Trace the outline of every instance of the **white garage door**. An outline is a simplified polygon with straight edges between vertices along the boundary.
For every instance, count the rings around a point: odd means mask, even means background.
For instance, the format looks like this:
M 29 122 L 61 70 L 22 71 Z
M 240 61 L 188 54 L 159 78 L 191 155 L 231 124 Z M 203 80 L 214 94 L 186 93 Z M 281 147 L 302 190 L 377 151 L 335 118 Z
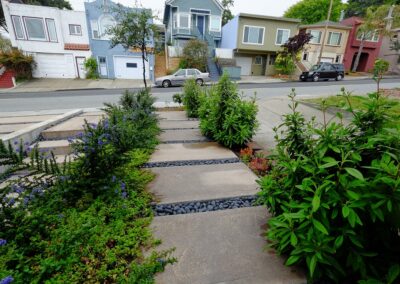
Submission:
M 75 68 L 73 59 L 73 55 L 61 54 L 53 54 L 37 53 L 35 56 L 35 60 L 37 65 L 34 72 L 34 77 L 45 78 L 75 78 Z
M 241 68 L 241 75 L 246 76 L 250 76 L 251 74 L 252 58 L 250 57 L 235 57 L 236 61 L 236 66 L 242 67 Z
M 125 79 L 142 79 L 143 77 L 143 69 L 142 58 L 138 57 L 114 57 L 114 64 L 115 76 L 116 78 Z M 147 62 L 146 63 L 146 79 L 149 79 L 149 66 Z

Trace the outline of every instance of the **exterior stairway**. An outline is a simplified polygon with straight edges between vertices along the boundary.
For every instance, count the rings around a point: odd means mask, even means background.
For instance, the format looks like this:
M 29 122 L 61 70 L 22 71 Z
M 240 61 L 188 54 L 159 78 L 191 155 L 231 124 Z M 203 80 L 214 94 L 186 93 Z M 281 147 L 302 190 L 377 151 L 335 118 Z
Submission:
M 207 63 L 207 69 L 210 74 L 210 77 L 212 81 L 218 81 L 220 77 L 221 74 L 220 74 L 214 59 L 215 57 L 215 49 L 216 47 L 214 39 L 211 35 L 207 34 L 205 36 L 205 40 L 208 46 L 208 50 L 209 50 L 208 54 Z

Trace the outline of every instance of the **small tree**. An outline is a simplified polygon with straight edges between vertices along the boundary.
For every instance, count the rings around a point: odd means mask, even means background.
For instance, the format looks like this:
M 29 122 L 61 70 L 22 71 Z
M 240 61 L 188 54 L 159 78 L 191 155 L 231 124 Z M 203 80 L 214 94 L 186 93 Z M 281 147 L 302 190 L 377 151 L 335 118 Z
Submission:
M 374 75 L 373 79 L 376 81 L 377 85 L 377 93 L 381 92 L 380 91 L 380 82 L 383 78 L 383 76 L 389 69 L 389 62 L 380 58 L 376 60 L 374 64 Z
M 309 43 L 313 36 L 309 33 L 302 32 L 288 39 L 288 41 L 282 46 L 284 50 L 284 52 L 283 53 L 288 55 L 291 57 L 291 61 L 293 62 L 296 67 L 299 62 L 300 58 L 299 56 L 304 49 L 305 45 Z M 295 66 L 292 71 L 290 74 L 295 70 Z
M 234 17 L 230 9 L 231 8 L 232 8 L 234 4 L 234 0 L 222 0 L 222 5 L 224 8 L 223 14 L 222 17 L 222 25 L 224 25 L 232 19 L 234 18 Z
M 107 33 L 111 36 L 111 46 L 112 48 L 120 44 L 127 50 L 132 49 L 138 49 L 142 52 L 143 74 L 143 80 L 146 89 L 147 87 L 145 62 L 148 62 L 148 56 L 152 51 L 149 50 L 152 40 L 157 33 L 157 28 L 153 21 L 154 18 L 151 11 L 147 9 L 128 9 L 118 5 L 116 11 L 118 20 L 118 24 L 109 28 Z
M 183 50 L 183 61 L 185 62 L 186 68 L 196 68 L 203 72 L 206 71 L 207 58 L 208 54 L 208 48 L 207 44 L 203 41 L 197 40 L 198 39 L 193 39 L 188 41 Z

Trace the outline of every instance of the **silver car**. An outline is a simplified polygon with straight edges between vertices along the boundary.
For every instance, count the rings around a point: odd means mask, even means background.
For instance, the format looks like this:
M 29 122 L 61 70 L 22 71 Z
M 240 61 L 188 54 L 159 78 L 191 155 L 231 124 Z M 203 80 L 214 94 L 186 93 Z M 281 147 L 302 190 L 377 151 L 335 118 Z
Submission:
M 171 75 L 165 76 L 164 77 L 156 78 L 155 82 L 156 86 L 167 88 L 171 86 L 179 86 L 184 84 L 186 80 L 191 79 L 195 79 L 195 80 L 198 85 L 202 85 L 206 82 L 210 81 L 209 73 L 203 73 L 196 69 L 179 69 L 178 71 Z

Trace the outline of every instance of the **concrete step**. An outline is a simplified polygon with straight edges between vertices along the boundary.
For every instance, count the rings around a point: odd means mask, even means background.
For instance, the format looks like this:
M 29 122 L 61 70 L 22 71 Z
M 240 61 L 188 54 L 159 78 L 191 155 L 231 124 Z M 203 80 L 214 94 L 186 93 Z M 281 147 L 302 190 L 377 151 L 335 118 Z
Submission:
M 175 129 L 184 129 L 199 128 L 199 121 L 192 121 L 186 120 L 182 121 L 170 120 L 163 120 L 159 121 L 159 126 L 162 130 Z
M 259 190 L 256 181 L 257 177 L 243 163 L 237 163 L 233 164 L 213 165 L 207 165 L 184 167 L 152 168 L 152 172 L 156 173 L 156 177 L 149 187 L 150 191 L 154 194 L 161 204 L 208 200 L 255 195 Z
M 181 130 L 165 130 L 160 134 L 159 138 L 161 142 L 166 142 L 175 141 L 175 142 L 179 141 L 183 142 L 188 141 L 205 141 L 206 139 L 201 133 L 199 129 L 183 129 Z
M 167 266 L 165 271 L 156 275 L 156 283 L 165 283 L 184 284 L 191 283 L 219 283 L 242 284 L 246 283 L 257 284 L 275 283 L 284 284 L 299 284 L 307 283 L 305 276 L 301 271 L 293 267 L 284 266 L 285 259 L 276 255 L 275 253 L 266 251 L 265 229 L 268 216 L 267 210 L 262 206 L 201 213 L 155 217 L 151 226 L 156 238 L 163 240 L 158 250 L 176 248 L 172 254 L 179 261 L 175 264 Z
M 20 116 L 0 117 L 0 125 L 9 124 L 28 124 L 40 122 L 50 119 L 54 118 L 56 116 L 54 115 L 37 115 L 35 116 Z
M 237 158 L 237 156 L 231 151 L 221 146 L 217 143 L 213 142 L 207 142 L 203 143 L 197 143 L 175 144 L 161 144 L 157 146 L 157 149 L 149 161 L 149 163 L 168 162 L 172 161 L 201 160 L 226 159 Z
M 47 141 L 41 141 L 37 143 L 38 147 L 38 150 L 43 153 L 48 153 L 52 152 L 56 155 L 68 155 L 72 152 L 71 146 L 68 140 L 49 140 Z
M 99 115 L 89 115 L 85 114 L 85 115 L 72 118 L 55 126 L 48 129 L 42 132 L 42 137 L 46 140 L 58 140 L 76 137 L 80 132 L 81 134 L 84 128 L 85 120 L 89 123 L 97 124 L 103 116 Z
M 168 120 L 172 121 L 179 120 L 179 121 L 188 120 L 185 111 L 159 111 L 161 112 L 156 112 L 156 114 L 160 120 Z

